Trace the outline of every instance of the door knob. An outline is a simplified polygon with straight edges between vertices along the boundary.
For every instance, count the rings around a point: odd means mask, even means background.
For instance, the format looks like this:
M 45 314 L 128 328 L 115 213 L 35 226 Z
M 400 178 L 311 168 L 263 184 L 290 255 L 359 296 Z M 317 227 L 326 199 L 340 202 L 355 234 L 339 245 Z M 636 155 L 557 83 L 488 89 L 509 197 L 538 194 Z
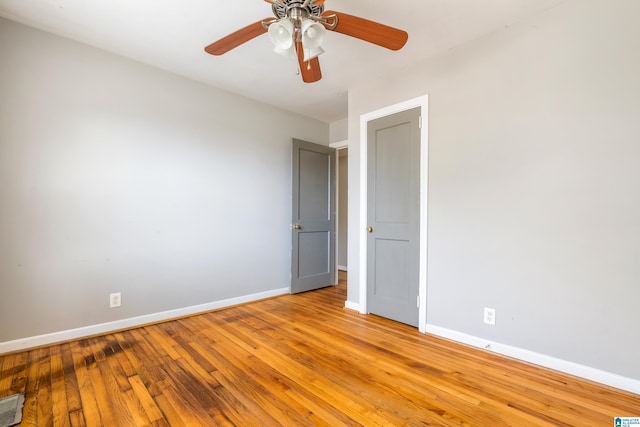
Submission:
M 298 230 L 300 230 L 302 227 L 298 224 L 294 224 L 293 227 L 293 229 Z
M 372 226 L 370 226 L 367 228 L 367 232 L 369 233 L 373 233 L 374 229 Z

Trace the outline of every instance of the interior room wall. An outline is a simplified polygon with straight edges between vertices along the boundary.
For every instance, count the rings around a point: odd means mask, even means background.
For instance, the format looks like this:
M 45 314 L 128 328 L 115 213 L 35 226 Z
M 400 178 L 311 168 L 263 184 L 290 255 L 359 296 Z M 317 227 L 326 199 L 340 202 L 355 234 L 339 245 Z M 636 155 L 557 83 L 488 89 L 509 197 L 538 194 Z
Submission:
M 334 121 L 329 124 L 330 139 L 330 143 L 338 143 L 347 140 L 348 136 L 348 120 L 349 119 L 345 118 L 340 120 Z
M 427 324 L 556 358 L 633 379 L 640 380 L 640 325 L 638 321 L 640 213 L 640 144 L 640 28 L 637 24 L 640 2 L 632 0 L 571 0 L 553 9 L 446 52 L 433 59 L 375 81 L 367 82 L 349 91 L 349 116 L 350 242 L 358 241 L 366 225 L 360 223 L 359 197 L 360 153 L 359 117 L 363 114 L 422 95 L 429 94 L 429 175 Z M 358 245 L 349 245 L 349 303 L 359 303 Z M 483 307 L 496 308 L 496 326 L 483 324 Z
M 321 144 L 329 144 L 329 125 L 264 105 L 62 38 L 0 19 L 0 274 L 0 343 L 19 339 L 242 296 L 288 289 L 290 281 L 291 143 L 293 137 Z M 109 293 L 122 292 L 122 307 L 109 309 Z

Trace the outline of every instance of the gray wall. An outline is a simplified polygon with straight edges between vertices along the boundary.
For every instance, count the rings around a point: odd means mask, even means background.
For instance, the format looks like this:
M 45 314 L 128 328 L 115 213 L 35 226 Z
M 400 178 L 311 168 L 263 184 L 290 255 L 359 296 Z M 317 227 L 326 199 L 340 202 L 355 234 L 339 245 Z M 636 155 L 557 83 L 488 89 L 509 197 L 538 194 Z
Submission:
M 427 323 L 640 380 L 640 324 L 638 317 L 640 265 L 640 168 L 637 163 L 640 156 L 640 2 L 633 0 L 576 0 L 452 50 L 429 61 L 349 91 L 350 242 L 357 242 L 366 225 L 359 223 L 359 115 L 429 93 L 429 182 Z M 358 304 L 358 246 L 350 245 L 348 301 Z M 497 309 L 497 325 L 493 327 L 482 324 L 483 306 Z
M 330 123 L 329 127 L 330 143 L 336 143 L 345 141 L 348 137 L 348 118 L 343 119 L 334 121 Z
M 325 144 L 329 143 L 329 125 L 256 103 L 77 43 L 0 19 L 0 288 L 0 342 L 289 287 L 290 272 L 291 137 Z M 122 291 L 122 308 L 108 309 L 108 293 Z

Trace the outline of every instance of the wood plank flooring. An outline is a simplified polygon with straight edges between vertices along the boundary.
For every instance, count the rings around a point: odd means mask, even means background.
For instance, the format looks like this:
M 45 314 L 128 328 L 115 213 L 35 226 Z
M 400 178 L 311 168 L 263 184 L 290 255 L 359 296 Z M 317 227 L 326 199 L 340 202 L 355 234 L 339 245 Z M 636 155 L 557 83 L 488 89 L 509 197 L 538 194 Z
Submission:
M 27 393 L 21 426 L 326 426 L 356 425 L 377 426 L 423 425 L 458 426 L 612 426 L 614 416 L 640 416 L 640 397 L 416 332 L 413 328 L 374 316 L 364 316 L 343 308 L 347 289 L 342 285 L 299 295 L 289 295 L 183 319 L 0 357 L 0 398 L 19 392 Z

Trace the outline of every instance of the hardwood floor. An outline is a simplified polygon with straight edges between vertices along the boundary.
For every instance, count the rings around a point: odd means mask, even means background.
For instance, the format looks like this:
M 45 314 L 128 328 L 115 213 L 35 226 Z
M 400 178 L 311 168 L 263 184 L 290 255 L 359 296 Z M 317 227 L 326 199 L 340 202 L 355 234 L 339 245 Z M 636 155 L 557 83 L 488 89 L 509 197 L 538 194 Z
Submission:
M 290 295 L 160 324 L 0 357 L 0 398 L 19 392 L 27 392 L 22 426 L 206 426 L 219 425 L 260 426 L 352 425 L 541 426 L 612 426 L 614 416 L 640 416 L 640 396 L 632 395 L 416 332 L 414 328 L 373 316 L 364 316 L 343 308 L 347 288 L 342 285 L 299 295 Z

